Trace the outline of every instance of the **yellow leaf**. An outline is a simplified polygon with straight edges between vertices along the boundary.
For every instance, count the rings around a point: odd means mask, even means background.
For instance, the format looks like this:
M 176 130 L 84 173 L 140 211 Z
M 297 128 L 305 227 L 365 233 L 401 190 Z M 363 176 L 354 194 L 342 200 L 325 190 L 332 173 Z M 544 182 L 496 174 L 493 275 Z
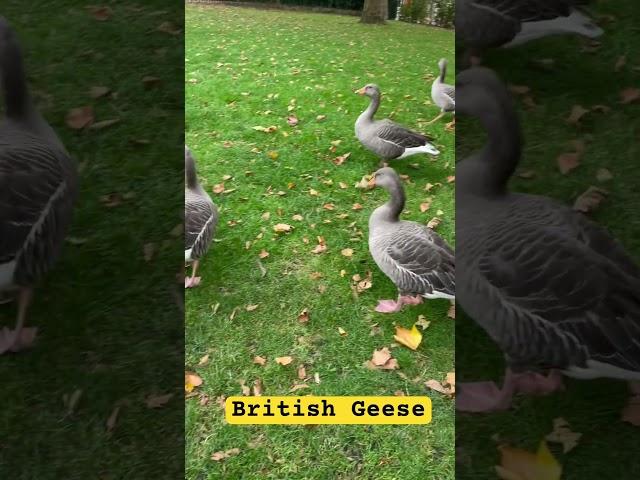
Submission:
M 342 327 L 338 327 L 338 331 L 341 336 L 346 336 L 347 334 L 347 333 Z
M 501 479 L 506 480 L 560 480 L 562 471 L 562 467 L 552 455 L 547 446 L 546 442 L 542 441 L 536 454 L 520 449 L 508 446 L 503 446 L 499 447 L 502 457 L 500 466 L 496 466 L 496 471 Z
M 185 391 L 188 393 L 192 392 L 196 387 L 200 386 L 203 382 L 201 378 L 196 374 L 192 372 L 185 372 Z
M 396 333 L 393 338 L 399 343 L 406 346 L 415 351 L 420 344 L 422 340 L 422 335 L 414 324 L 411 330 L 409 330 L 399 326 L 396 326 Z

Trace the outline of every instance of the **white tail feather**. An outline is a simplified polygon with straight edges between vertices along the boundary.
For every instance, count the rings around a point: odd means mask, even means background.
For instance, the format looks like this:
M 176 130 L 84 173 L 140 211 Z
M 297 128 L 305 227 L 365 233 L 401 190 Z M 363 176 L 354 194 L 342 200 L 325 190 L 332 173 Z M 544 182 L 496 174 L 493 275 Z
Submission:
M 596 38 L 603 34 L 603 30 L 594 23 L 593 19 L 578 10 L 574 10 L 568 17 L 560 17 L 550 20 L 523 23 L 521 31 L 516 36 L 513 40 L 504 46 L 506 48 L 517 46 L 533 40 L 553 35 L 572 34 L 580 35 L 589 38 Z
M 439 150 L 438 150 L 431 144 L 427 143 L 426 145 L 418 147 L 414 147 L 406 148 L 403 154 L 397 158 L 401 159 L 415 154 L 425 153 L 436 156 L 440 154 Z

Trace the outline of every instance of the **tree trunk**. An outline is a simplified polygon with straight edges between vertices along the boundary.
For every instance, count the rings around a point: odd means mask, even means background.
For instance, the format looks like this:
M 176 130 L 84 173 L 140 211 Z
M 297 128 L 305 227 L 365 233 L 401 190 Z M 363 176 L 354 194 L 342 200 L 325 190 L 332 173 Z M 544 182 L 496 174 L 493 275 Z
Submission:
M 365 0 L 360 22 L 367 24 L 385 24 L 388 17 L 388 0 Z

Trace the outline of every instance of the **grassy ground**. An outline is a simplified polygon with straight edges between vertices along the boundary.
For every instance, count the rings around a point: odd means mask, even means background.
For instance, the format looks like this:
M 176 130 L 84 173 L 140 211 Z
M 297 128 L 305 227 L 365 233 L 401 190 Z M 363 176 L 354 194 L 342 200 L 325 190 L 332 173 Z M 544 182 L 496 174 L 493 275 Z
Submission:
M 580 52 L 584 42 L 569 38 L 547 39 L 511 52 L 494 52 L 486 57 L 484 64 L 495 69 L 509 83 L 529 86 L 537 108 L 529 109 L 519 101 L 526 143 L 521 169 L 535 171 L 533 179 L 515 178 L 512 183 L 513 190 L 547 195 L 569 204 L 591 184 L 608 189 L 610 194 L 591 217 L 608 227 L 634 257 L 640 261 L 640 222 L 635 214 L 640 206 L 637 188 L 638 142 L 638 104 L 619 105 L 619 92 L 626 87 L 638 87 L 640 56 L 634 48 L 640 38 L 636 25 L 631 19 L 640 12 L 636 1 L 599 2 L 598 13 L 615 15 L 617 20 L 604 26 L 606 33 L 601 39 L 602 45 L 592 53 Z M 584 434 L 578 447 L 566 455 L 558 454 L 564 469 L 563 479 L 639 478 L 640 467 L 635 450 L 626 446 L 637 445 L 640 431 L 618 420 L 628 391 L 622 382 L 603 380 L 584 382 L 568 380 L 566 392 L 543 398 L 518 399 L 514 411 L 490 415 L 456 415 L 456 432 L 459 457 L 458 479 L 496 479 L 492 466 L 499 462 L 499 456 L 491 437 L 497 434 L 500 441 L 534 451 L 540 440 L 551 431 L 553 418 L 564 417 L 573 430 Z M 501 355 L 480 329 L 458 311 L 456 335 L 456 357 L 458 377 L 462 380 L 499 379 L 503 373 L 504 365 Z M 562 153 L 572 151 L 568 143 L 571 139 L 584 139 L 587 146 L 579 167 L 565 177 L 559 173 L 555 158 Z M 457 131 L 457 153 L 459 159 L 482 142 L 483 135 L 471 122 L 463 122 L 461 116 Z M 564 122 L 575 103 L 588 107 L 601 104 L 611 107 L 611 113 L 588 113 L 579 127 Z M 609 169 L 614 178 L 604 183 L 595 179 L 599 168 Z M 554 59 L 554 66 L 549 70 L 541 69 L 531 62 L 537 59 Z M 621 55 L 627 55 L 627 62 L 617 73 L 613 69 Z
M 187 7 L 186 101 L 187 141 L 199 161 L 199 173 L 208 191 L 222 182 L 229 193 L 213 196 L 221 211 L 218 240 L 201 267 L 203 284 L 186 295 L 187 365 L 204 379 L 199 396 L 187 400 L 187 478 L 304 479 L 346 478 L 379 479 L 422 478 L 454 478 L 452 401 L 426 390 L 424 380 L 441 379 L 453 368 L 453 322 L 446 317 L 448 302 L 435 301 L 389 317 L 372 312 L 378 298 L 394 297 L 394 287 L 376 268 L 369 255 L 366 240 L 368 215 L 386 199 L 383 191 L 363 192 L 353 185 L 377 166 L 377 159 L 362 148 L 354 137 L 353 123 L 367 102 L 352 92 L 370 81 L 379 83 L 385 95 L 380 113 L 418 129 L 438 112 L 429 102 L 429 84 L 440 56 L 453 57 L 453 33 L 395 22 L 385 27 L 363 27 L 355 18 L 313 14 L 258 11 L 250 9 Z M 295 394 L 356 395 L 430 394 L 434 401 L 434 420 L 430 426 L 323 426 L 312 428 L 293 426 L 242 427 L 225 425 L 218 397 L 241 394 L 241 381 L 250 386 L 261 379 L 265 395 L 287 394 L 295 383 L 306 383 L 309 387 Z M 444 152 L 436 162 L 421 156 L 397 163 L 398 172 L 409 176 L 407 218 L 425 222 L 442 210 L 439 232 L 454 243 L 453 185 L 445 180 L 453 171 L 454 134 L 444 130 L 444 122 L 428 128 Z M 377 348 L 393 344 L 394 323 L 410 328 L 421 314 L 433 321 L 416 353 L 401 346 L 392 350 L 401 367 L 398 372 L 369 371 L 363 365 Z M 354 297 L 351 276 L 373 271 L 372 288 Z M 210 460 L 212 452 L 240 448 L 240 454 L 219 463 Z M 311 254 L 317 236 L 324 236 L 328 248 L 324 254 Z M 279 222 L 294 226 L 291 234 L 275 235 L 272 227 Z M 273 358 L 290 355 L 295 360 L 287 368 L 276 364 Z M 302 309 L 309 309 L 310 321 L 303 325 L 296 320 Z M 261 261 L 267 272 L 263 276 L 257 262 L 262 249 L 270 254 Z M 286 117 L 292 112 L 299 120 L 298 127 L 287 126 Z M 421 214 L 418 205 L 431 197 L 431 209 Z M 255 131 L 252 126 L 278 127 L 274 133 Z M 296 369 L 304 364 L 307 381 L 298 380 Z M 252 363 L 255 354 L 267 358 L 265 367 Z M 332 159 L 351 152 L 344 164 L 336 166 Z M 340 254 L 344 248 L 354 249 L 351 259 Z M 210 355 L 207 365 L 196 366 L 203 355 Z M 429 194 L 424 185 L 439 183 Z M 381 332 L 369 335 L 376 323 Z M 351 209 L 358 202 L 362 210 Z M 251 312 L 247 305 L 259 305 Z
M 74 1 L 32 2 L 26 7 L 23 1 L 4 0 L 1 13 L 14 25 L 25 51 L 29 79 L 43 113 L 81 166 L 81 191 L 69 242 L 55 270 L 37 290 L 29 322 L 39 328 L 39 340 L 30 351 L 0 357 L 0 403 L 0 477 L 21 479 L 88 478 L 179 478 L 183 473 L 182 446 L 184 413 L 182 400 L 183 326 L 180 313 L 171 292 L 180 263 L 182 237 L 168 234 L 181 220 L 183 193 L 182 159 L 183 109 L 182 37 L 155 30 L 163 22 L 182 24 L 183 5 L 160 0 L 139 8 L 124 1 L 109 2 L 111 16 L 100 22 L 85 7 Z M 65 115 L 71 108 L 93 105 L 97 121 L 120 118 L 120 123 L 100 130 L 73 131 L 65 125 Z M 162 410 L 150 410 L 144 403 L 146 395 L 175 392 L 175 396 Z M 15 304 L 0 306 L 0 326 L 14 326 Z M 88 93 L 92 86 L 108 86 L 115 95 L 93 100 Z M 77 390 L 83 391 L 71 414 L 62 399 Z M 102 195 L 125 195 L 120 205 L 107 207 Z M 157 88 L 146 89 L 141 78 L 147 75 L 161 78 Z M 153 243 L 155 253 L 148 263 L 143 257 L 144 244 Z M 107 420 L 118 405 L 120 410 L 111 432 L 106 427 Z

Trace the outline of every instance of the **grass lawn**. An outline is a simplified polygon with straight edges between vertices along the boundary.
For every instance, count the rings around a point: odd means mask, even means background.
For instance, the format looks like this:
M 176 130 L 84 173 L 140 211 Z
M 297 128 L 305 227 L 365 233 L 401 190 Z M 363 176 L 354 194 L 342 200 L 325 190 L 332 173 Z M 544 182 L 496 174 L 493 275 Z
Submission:
M 182 399 L 183 335 L 182 316 L 170 291 L 176 287 L 175 274 L 181 264 L 181 235 L 171 237 L 170 232 L 181 220 L 183 193 L 182 159 L 183 107 L 182 37 L 156 30 L 163 22 L 173 22 L 179 29 L 183 21 L 183 5 L 161 0 L 143 8 L 124 1 L 109 2 L 111 15 L 99 22 L 79 1 L 30 2 L 11 0 L 2 2 L 2 13 L 13 25 L 23 45 L 29 81 L 41 109 L 81 168 L 80 196 L 68 242 L 59 263 L 36 291 L 28 323 L 39 328 L 39 337 L 31 350 L 0 357 L 0 477 L 20 479 L 65 479 L 179 478 L 183 471 L 182 453 L 184 412 Z M 96 121 L 119 119 L 118 123 L 106 128 L 75 131 L 64 125 L 69 109 L 90 105 L 94 109 Z M 144 403 L 148 394 L 176 393 L 164 409 L 151 410 Z M 15 305 L 0 305 L 0 326 L 14 327 Z M 95 99 L 88 94 L 93 86 L 106 86 L 115 94 Z M 78 390 L 83 392 L 71 413 L 62 399 Z M 141 79 L 146 75 L 158 77 L 161 83 L 148 90 Z M 154 256 L 146 262 L 143 253 L 145 243 L 154 245 Z M 105 424 L 117 406 L 121 407 L 110 432 Z M 101 197 L 115 193 L 114 202 Z
M 601 39 L 601 46 L 591 53 L 579 51 L 584 44 L 581 40 L 566 37 L 543 40 L 513 51 L 496 51 L 486 57 L 484 63 L 493 68 L 509 83 L 529 86 L 537 108 L 530 109 L 518 100 L 526 143 L 521 169 L 536 172 L 533 179 L 513 178 L 512 190 L 547 195 L 570 205 L 591 184 L 609 190 L 609 196 L 591 216 L 609 229 L 640 262 L 640 221 L 635 213 L 640 206 L 637 184 L 637 171 L 640 152 L 637 139 L 640 126 L 639 105 L 619 105 L 621 89 L 638 86 L 640 79 L 640 55 L 634 47 L 640 40 L 640 33 L 633 19 L 640 13 L 640 6 L 632 0 L 616 2 L 599 2 L 598 13 L 616 16 L 616 21 L 604 25 L 606 33 Z M 567 391 L 544 398 L 524 398 L 517 400 L 513 411 L 489 415 L 456 415 L 456 432 L 459 455 L 458 479 L 496 479 L 493 465 L 499 463 L 499 455 L 491 436 L 497 435 L 502 442 L 533 451 L 544 436 L 551 431 L 553 418 L 564 417 L 574 431 L 584 433 L 577 448 L 565 455 L 555 452 L 564 467 L 563 479 L 640 478 L 640 464 L 637 459 L 637 450 L 629 446 L 638 445 L 640 430 L 622 422 L 618 418 L 628 396 L 625 383 L 607 380 L 589 381 L 567 380 Z M 502 378 L 504 363 L 501 355 L 482 330 L 475 326 L 460 310 L 458 314 L 456 336 L 456 362 L 459 381 L 465 381 Z M 483 142 L 484 136 L 475 125 L 460 118 L 457 130 L 457 153 L 459 159 Z M 556 164 L 556 156 L 572 151 L 568 141 L 583 138 L 586 147 L 580 166 L 565 176 L 560 174 Z M 610 113 L 588 113 L 577 127 L 565 121 L 576 103 L 587 108 L 599 104 L 611 107 Z M 554 59 L 554 67 L 548 70 L 537 67 L 530 62 L 537 59 Z M 596 177 L 599 168 L 607 168 L 614 177 L 608 181 L 599 181 Z M 626 63 L 617 73 L 613 67 L 622 55 L 626 55 Z
M 454 478 L 454 415 L 452 401 L 426 389 L 425 380 L 442 378 L 454 368 L 454 322 L 446 316 L 448 301 L 434 301 L 392 316 L 373 312 L 377 299 L 396 296 L 392 283 L 376 268 L 366 248 L 369 212 L 386 200 L 384 192 L 357 190 L 354 184 L 377 168 L 378 160 L 363 149 L 354 136 L 353 123 L 367 102 L 352 92 L 370 81 L 380 85 L 384 95 L 380 113 L 419 130 L 438 112 L 430 103 L 430 83 L 440 57 L 453 57 L 453 32 L 397 23 L 382 27 L 365 27 L 352 17 L 228 8 L 186 6 L 186 140 L 198 160 L 199 174 L 208 192 L 223 182 L 227 193 L 212 195 L 221 210 L 217 241 L 201 266 L 202 284 L 186 294 L 186 367 L 197 372 L 205 381 L 186 405 L 187 478 L 300 479 L 353 478 L 371 479 Z M 428 394 L 433 400 L 433 423 L 428 426 L 230 426 L 225 424 L 219 398 L 242 393 L 242 381 L 250 387 L 260 380 L 267 395 L 288 394 L 295 383 L 309 385 L 295 395 L 391 395 L 399 391 L 409 395 Z M 454 244 L 454 186 L 446 181 L 454 172 L 454 133 L 445 131 L 444 121 L 428 128 L 443 153 L 437 160 L 418 156 L 394 164 L 407 177 L 408 205 L 404 217 L 426 223 L 441 209 L 439 232 Z M 399 346 L 391 351 L 400 363 L 399 371 L 371 371 L 363 366 L 375 349 L 393 345 L 394 324 L 410 328 L 421 314 L 432 321 L 417 352 Z M 371 288 L 354 296 L 351 277 L 373 272 Z M 211 460 L 212 452 L 240 448 L 240 453 L 219 463 Z M 272 226 L 283 222 L 295 227 L 290 234 L 276 235 Z M 320 235 L 326 240 L 327 250 L 321 254 L 311 253 Z M 275 357 L 292 356 L 294 361 L 286 367 L 275 364 Z M 303 325 L 296 319 L 303 309 L 309 310 L 310 321 Z M 288 114 L 296 114 L 300 124 L 292 128 L 286 121 Z M 252 127 L 274 125 L 278 130 L 267 134 Z M 422 214 L 418 205 L 432 198 L 431 208 Z M 257 354 L 268 359 L 263 367 L 252 362 Z M 341 166 L 334 164 L 334 158 L 351 153 Z M 270 255 L 260 261 L 266 273 L 257 265 L 262 249 Z M 297 370 L 303 364 L 307 374 L 298 380 Z M 340 254 L 346 248 L 354 249 L 352 258 Z M 198 366 L 200 358 L 209 354 L 208 364 Z M 426 183 L 440 184 L 427 193 Z

